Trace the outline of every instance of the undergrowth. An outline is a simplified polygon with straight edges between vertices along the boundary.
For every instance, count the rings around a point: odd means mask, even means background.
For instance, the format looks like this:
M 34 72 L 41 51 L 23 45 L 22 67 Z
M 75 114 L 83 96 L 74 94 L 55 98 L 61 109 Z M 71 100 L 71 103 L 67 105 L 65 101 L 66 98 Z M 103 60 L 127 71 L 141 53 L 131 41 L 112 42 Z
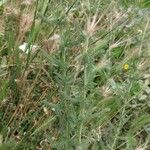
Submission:
M 149 42 L 150 32 L 150 2 L 147 0 L 115 0 L 106 0 L 102 1 L 98 0 L 34 0 L 9 0 L 7 1 L 0 1 L 0 101 L 0 150 L 36 150 L 34 149 L 48 150 L 146 150 L 150 149 L 150 47 Z M 24 43 L 26 46 L 24 50 L 19 47 Z

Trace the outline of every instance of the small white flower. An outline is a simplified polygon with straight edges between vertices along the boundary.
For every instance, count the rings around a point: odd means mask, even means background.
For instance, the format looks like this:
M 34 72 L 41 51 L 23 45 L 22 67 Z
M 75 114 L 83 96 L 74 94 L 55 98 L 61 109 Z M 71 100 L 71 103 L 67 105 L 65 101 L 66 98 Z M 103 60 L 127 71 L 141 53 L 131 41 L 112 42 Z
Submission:
M 27 48 L 28 44 L 29 43 L 23 43 L 23 44 L 19 46 L 19 49 L 27 54 L 29 53 L 30 49 L 30 48 Z M 31 47 L 32 52 L 35 52 L 38 47 L 37 45 L 31 45 Z
M 49 113 L 47 108 L 45 107 L 44 106 L 43 111 L 44 111 L 47 116 L 48 114 Z
M 56 138 L 54 137 L 52 137 L 53 142 Z
M 139 29 L 138 32 L 138 33 L 142 34 L 143 32 L 143 31 Z
M 50 109 L 53 111 L 55 111 L 55 108 Z
M 60 35 L 56 34 L 53 35 L 53 36 L 48 39 L 50 40 L 60 40 Z

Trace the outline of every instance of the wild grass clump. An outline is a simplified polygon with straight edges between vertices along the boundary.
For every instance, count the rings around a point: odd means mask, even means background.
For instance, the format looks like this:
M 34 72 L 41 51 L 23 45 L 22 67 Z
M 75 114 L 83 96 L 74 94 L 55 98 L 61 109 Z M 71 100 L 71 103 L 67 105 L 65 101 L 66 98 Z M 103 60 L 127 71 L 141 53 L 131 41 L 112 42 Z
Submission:
M 130 150 L 145 150 L 150 148 L 150 65 L 149 61 L 150 55 L 149 46 L 150 28 L 149 21 L 150 10 L 148 1 L 128 1 L 130 0 L 117 1 L 103 0 L 105 1 L 93 0 L 89 1 L 81 0 L 62 1 L 50 0 L 37 1 L 31 0 L 8 0 L 0 3 L 1 16 L 0 17 L 0 121 L 0 149 L 29 150 L 41 149 L 46 150 L 54 149 L 59 150 Z

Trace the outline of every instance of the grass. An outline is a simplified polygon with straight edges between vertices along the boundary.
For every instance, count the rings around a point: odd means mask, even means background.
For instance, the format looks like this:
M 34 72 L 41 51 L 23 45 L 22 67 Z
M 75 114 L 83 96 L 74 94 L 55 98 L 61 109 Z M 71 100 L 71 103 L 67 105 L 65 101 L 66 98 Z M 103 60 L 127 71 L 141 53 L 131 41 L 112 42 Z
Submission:
M 150 12 L 150 4 L 148 0 L 124 0 L 120 1 L 108 0 L 101 1 L 97 0 L 72 0 L 68 1 L 54 0 L 22 0 L 0 1 L 0 108 L 0 150 L 33 150 L 37 149 L 48 150 L 131 150 L 150 150 L 150 49 L 149 41 L 150 34 L 150 22 L 149 18 Z M 26 53 L 18 48 L 25 42 L 27 44 Z M 37 48 L 32 48 L 34 44 Z

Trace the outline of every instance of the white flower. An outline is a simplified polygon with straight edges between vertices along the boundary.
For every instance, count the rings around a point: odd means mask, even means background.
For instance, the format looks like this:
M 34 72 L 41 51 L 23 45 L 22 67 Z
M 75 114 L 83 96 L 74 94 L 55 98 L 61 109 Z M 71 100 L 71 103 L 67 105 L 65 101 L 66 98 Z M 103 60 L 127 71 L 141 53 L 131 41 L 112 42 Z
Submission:
M 31 48 L 32 53 L 33 52 L 34 53 L 38 47 L 37 45 L 30 45 L 30 48 L 28 48 L 27 49 L 28 43 L 23 43 L 23 44 L 19 46 L 19 49 L 27 54 L 28 54 Z
M 53 36 L 48 39 L 50 40 L 60 40 L 60 35 L 56 34 L 53 35 Z
M 143 32 L 143 31 L 139 29 L 138 32 L 140 34 L 144 33 Z

